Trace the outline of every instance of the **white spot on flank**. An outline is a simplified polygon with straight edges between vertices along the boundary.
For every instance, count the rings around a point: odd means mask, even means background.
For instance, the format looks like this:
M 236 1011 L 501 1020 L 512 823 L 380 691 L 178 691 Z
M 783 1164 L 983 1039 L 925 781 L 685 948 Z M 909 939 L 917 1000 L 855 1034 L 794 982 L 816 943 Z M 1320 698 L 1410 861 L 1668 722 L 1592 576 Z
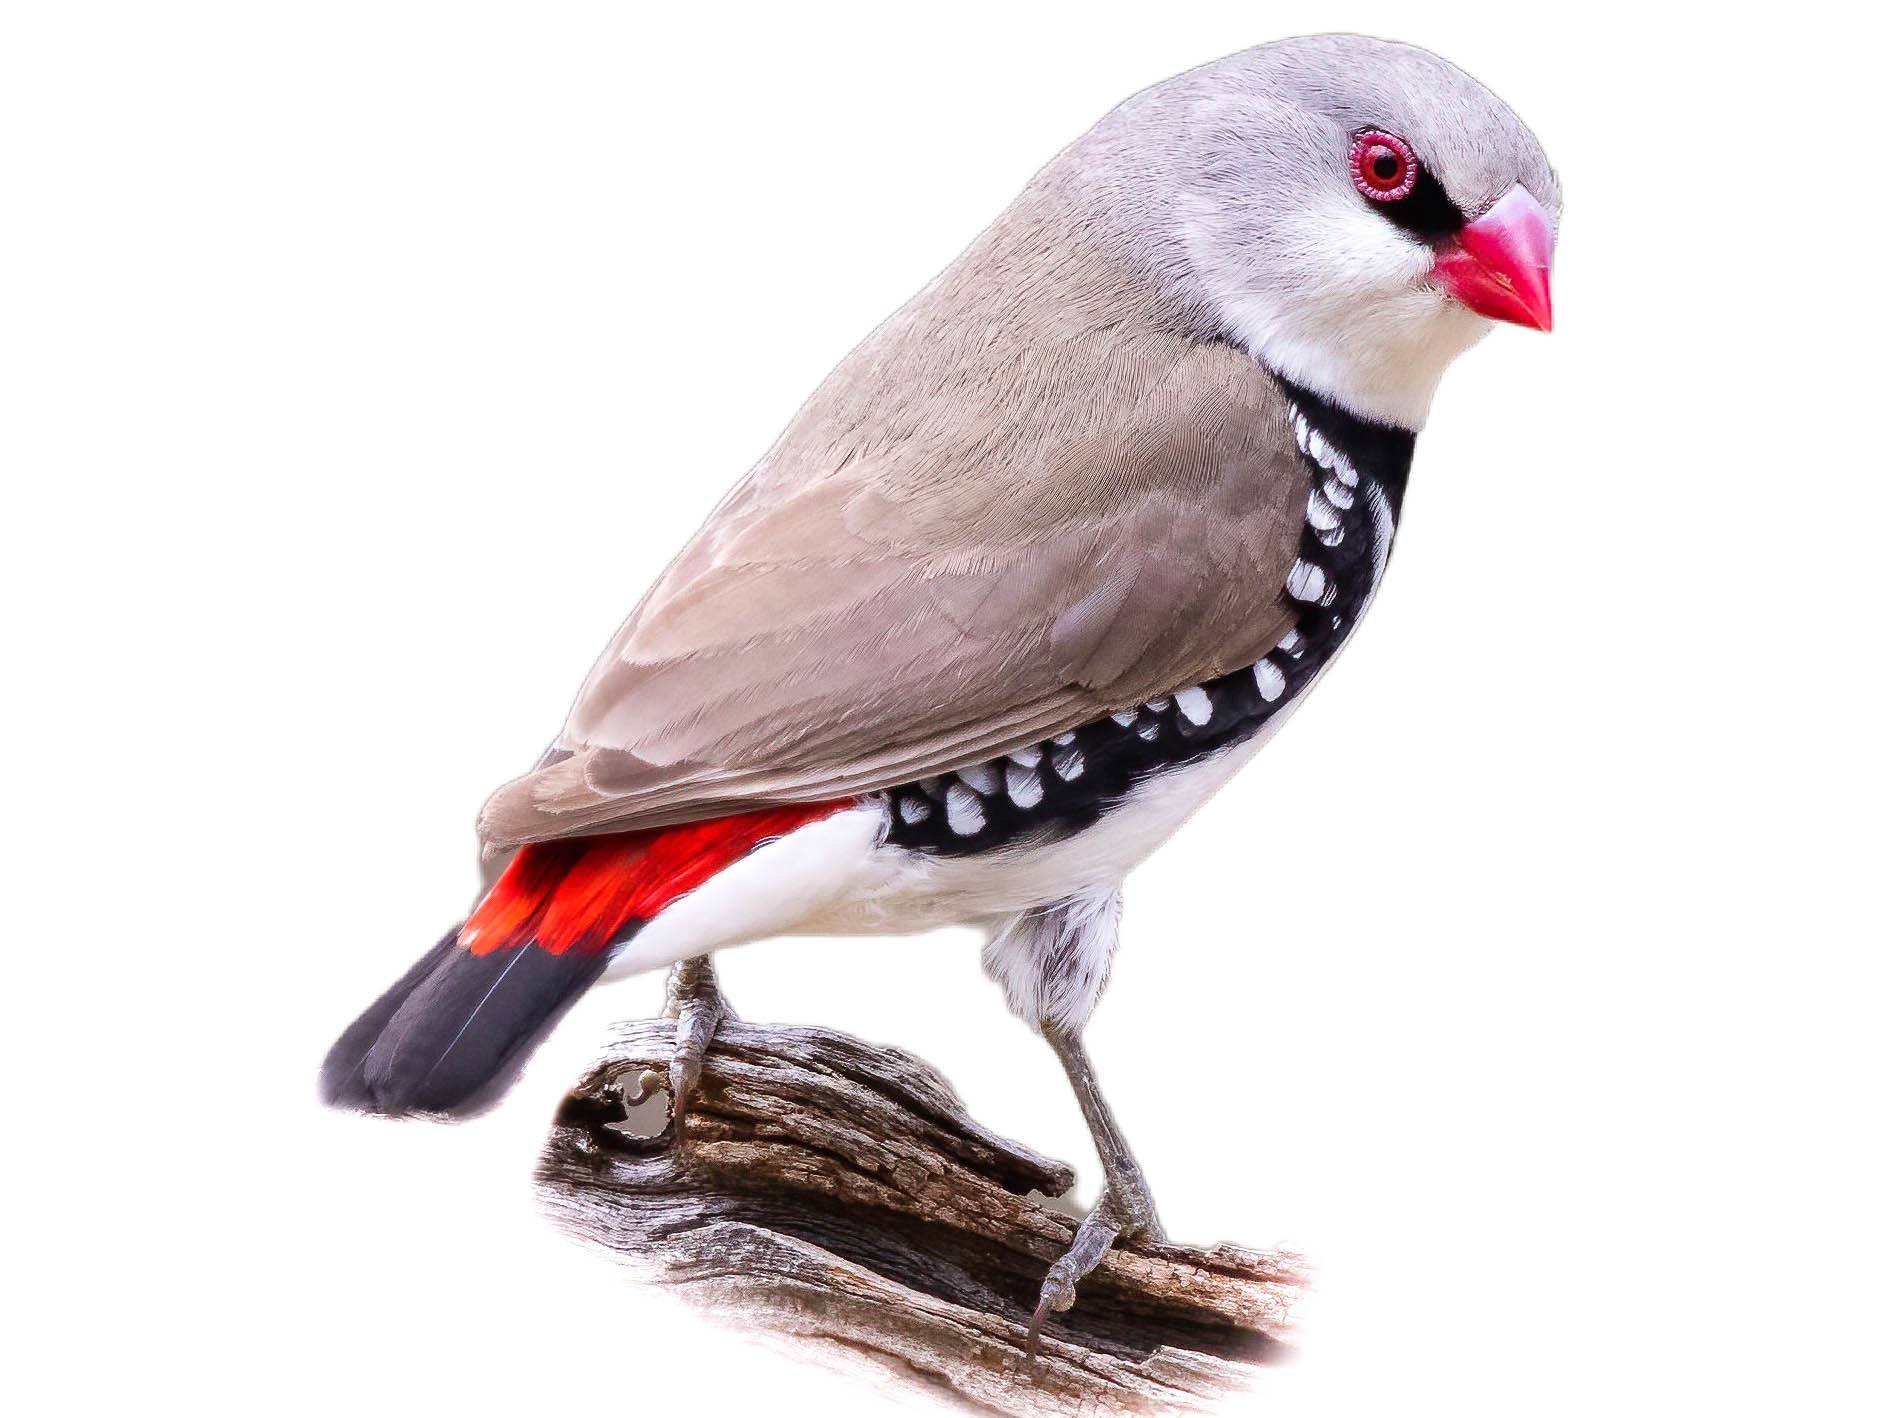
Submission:
M 1033 768 L 1042 760 L 1043 752 L 1040 747 L 1033 745 L 1015 751 L 1008 756 L 1012 762 L 1027 768 Z
M 1325 591 L 1327 584 L 1326 575 L 1320 567 L 1304 560 L 1296 560 L 1288 576 L 1286 585 L 1289 594 L 1298 600 L 1306 602 L 1318 601 Z
M 1304 416 L 1296 410 L 1294 416 L 1294 427 L 1297 446 L 1302 453 L 1307 453 L 1309 449 L 1310 428 Z
M 1019 807 L 1028 809 L 1037 805 L 1043 799 L 1044 789 L 1041 781 L 1033 769 L 1013 763 L 1006 768 L 1006 787 L 1011 798 Z
M 1160 722 L 1153 720 L 1147 720 L 1138 725 L 1136 732 L 1141 739 L 1152 742 L 1158 737 L 1161 727 Z
M 1073 781 L 1084 772 L 1084 757 L 1080 749 L 1066 748 L 1052 755 L 1052 765 L 1059 777 L 1066 781 Z
M 1341 509 L 1350 509 L 1354 504 L 1354 495 L 1336 476 L 1330 476 L 1324 480 L 1320 491 L 1325 498 Z
M 1296 629 L 1288 631 L 1280 640 L 1277 647 L 1294 658 L 1298 658 L 1304 653 L 1304 639 Z
M 1335 477 L 1348 488 L 1356 487 L 1359 481 L 1357 472 L 1343 455 L 1335 453 L 1331 469 Z
M 1075 742 L 1077 736 L 1075 731 L 1068 731 L 1057 735 L 1050 741 L 1055 745 L 1065 746 Z
M 902 795 L 899 800 L 898 808 L 900 819 L 909 824 L 922 823 L 930 818 L 932 814 L 931 804 L 922 797 Z
M 1178 710 L 1189 723 L 1198 726 L 1208 723 L 1213 714 L 1213 706 L 1211 698 L 1205 690 L 1199 687 L 1191 687 L 1180 691 L 1175 696 Z
M 1253 665 L 1253 673 L 1259 690 L 1264 700 L 1271 703 L 1277 699 L 1284 690 L 1285 684 L 1285 674 L 1270 661 L 1262 660 Z
M 986 823 L 983 807 L 977 796 L 961 783 L 954 783 L 949 787 L 946 797 L 947 822 L 952 831 L 959 835 L 971 835 L 983 829 Z
M 1145 707 L 1153 713 L 1161 713 L 1169 707 L 1170 701 L 1168 695 L 1147 701 Z
M 1307 505 L 1306 520 L 1314 529 L 1322 531 L 1331 530 L 1340 526 L 1340 517 L 1337 509 L 1322 493 L 1319 489 L 1315 488 L 1310 492 Z
M 1110 714 L 1111 719 L 1120 727 L 1128 727 L 1135 722 L 1138 717 L 1136 711 L 1123 711 Z
M 1383 574 L 1389 557 L 1394 529 L 1394 521 L 1389 504 L 1382 489 L 1375 483 L 1368 487 L 1368 506 L 1373 519 L 1374 559 L 1372 590 L 1376 592 L 1378 581 Z
M 999 783 L 999 775 L 997 767 L 989 763 L 968 766 L 957 770 L 957 776 L 975 792 L 981 795 L 989 795 L 997 790 Z

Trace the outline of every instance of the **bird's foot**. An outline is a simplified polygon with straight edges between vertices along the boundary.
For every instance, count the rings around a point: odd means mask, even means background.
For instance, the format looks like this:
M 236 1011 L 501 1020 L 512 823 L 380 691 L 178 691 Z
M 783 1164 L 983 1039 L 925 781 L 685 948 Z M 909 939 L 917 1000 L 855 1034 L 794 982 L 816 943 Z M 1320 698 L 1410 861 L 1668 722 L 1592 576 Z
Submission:
M 1077 1284 L 1100 1264 L 1104 1256 L 1118 1240 L 1142 1239 L 1161 1242 L 1165 1237 L 1146 1183 L 1134 1169 L 1108 1182 L 1101 1198 L 1080 1225 L 1069 1249 L 1051 1266 L 1042 1285 L 1039 1300 L 1028 1327 L 1025 1348 L 1028 1357 L 1035 1357 L 1040 1331 L 1050 1313 L 1063 1313 L 1074 1307 Z
M 736 1017 L 720 989 L 710 959 L 706 956 L 677 963 L 670 972 L 664 1017 L 676 1021 L 674 1046 L 667 1076 L 648 1070 L 639 1079 L 637 1095 L 629 1101 L 632 1105 L 644 1101 L 660 1088 L 669 1092 L 671 1129 L 678 1147 L 683 1141 L 683 1121 L 695 1098 L 709 1046 L 723 1022 Z

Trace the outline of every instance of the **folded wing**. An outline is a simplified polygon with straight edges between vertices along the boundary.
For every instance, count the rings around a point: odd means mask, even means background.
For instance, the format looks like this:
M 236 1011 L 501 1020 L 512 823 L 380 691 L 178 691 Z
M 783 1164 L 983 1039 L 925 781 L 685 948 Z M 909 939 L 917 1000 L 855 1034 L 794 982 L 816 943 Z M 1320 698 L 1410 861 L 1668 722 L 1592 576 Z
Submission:
M 494 794 L 481 815 L 481 833 L 493 846 L 703 819 L 772 803 L 830 801 L 988 758 L 1258 659 L 1292 623 L 1284 589 L 1308 493 L 1279 386 L 1244 354 L 1216 342 L 1053 312 L 991 348 L 965 349 L 978 324 L 936 292 L 929 309 L 917 301 L 848 358 L 665 574 L 595 665 L 547 762 Z

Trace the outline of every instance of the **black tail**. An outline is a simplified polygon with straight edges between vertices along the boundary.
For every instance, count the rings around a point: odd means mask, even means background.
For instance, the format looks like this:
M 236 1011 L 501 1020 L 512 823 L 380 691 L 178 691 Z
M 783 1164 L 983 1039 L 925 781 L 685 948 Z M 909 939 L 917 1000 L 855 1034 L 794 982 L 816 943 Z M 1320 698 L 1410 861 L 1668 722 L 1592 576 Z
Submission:
M 676 827 L 529 843 L 519 849 L 464 925 L 453 930 L 357 1020 L 333 1047 L 322 1069 L 321 1094 L 332 1105 L 386 1114 L 466 1114 L 488 1105 L 512 1080 L 525 1055 L 603 972 L 615 951 L 667 905 L 761 843 L 846 808 L 852 800 L 778 807 Z
M 532 943 L 479 955 L 460 945 L 456 926 L 345 1031 L 328 1053 L 321 1072 L 321 1098 L 332 1106 L 389 1115 L 424 1114 L 466 1116 L 490 1106 L 512 1081 L 528 1053 L 584 991 L 598 979 L 609 960 L 609 952 L 555 954 Z

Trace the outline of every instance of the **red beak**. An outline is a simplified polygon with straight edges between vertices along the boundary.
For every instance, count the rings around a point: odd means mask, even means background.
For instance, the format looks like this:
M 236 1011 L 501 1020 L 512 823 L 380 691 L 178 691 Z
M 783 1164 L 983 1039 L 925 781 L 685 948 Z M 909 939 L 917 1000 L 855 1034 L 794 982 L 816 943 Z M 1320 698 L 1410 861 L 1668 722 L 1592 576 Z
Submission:
M 1553 236 L 1549 220 L 1541 205 L 1520 185 L 1512 187 L 1485 215 L 1467 225 L 1439 252 L 1431 277 L 1451 295 L 1479 315 L 1544 331 L 1552 329 L 1550 276 Z

